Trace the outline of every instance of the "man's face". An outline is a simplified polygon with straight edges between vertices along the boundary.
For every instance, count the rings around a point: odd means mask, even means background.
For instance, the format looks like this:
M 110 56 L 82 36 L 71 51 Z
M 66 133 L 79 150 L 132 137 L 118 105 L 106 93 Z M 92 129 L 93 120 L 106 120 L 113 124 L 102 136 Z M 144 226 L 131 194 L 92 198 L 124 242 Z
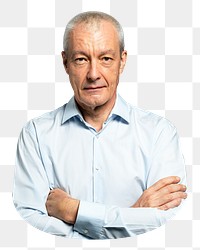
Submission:
M 119 39 L 116 30 L 111 23 L 103 21 L 98 25 L 86 27 L 82 24 L 77 25 L 70 35 L 68 50 L 68 54 L 62 53 L 64 63 L 66 71 L 69 75 L 70 80 L 74 93 L 75 98 L 78 104 L 83 108 L 89 108 L 93 109 L 110 103 L 114 103 L 116 96 L 116 91 L 119 80 L 119 76 L 122 72 L 126 61 L 126 50 L 120 56 Z

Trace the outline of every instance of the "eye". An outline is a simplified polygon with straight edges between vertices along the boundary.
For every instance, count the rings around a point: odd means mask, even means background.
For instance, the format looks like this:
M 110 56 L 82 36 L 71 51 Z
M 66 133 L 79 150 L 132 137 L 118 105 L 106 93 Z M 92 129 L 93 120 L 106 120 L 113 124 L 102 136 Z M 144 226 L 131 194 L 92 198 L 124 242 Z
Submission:
M 104 63 L 106 65 L 111 65 L 113 61 L 113 58 L 107 56 L 103 56 L 105 57 L 102 57 L 101 61 L 102 59 L 102 63 Z
M 78 57 L 80 58 L 75 58 L 75 60 L 74 60 L 76 64 L 81 65 L 87 62 L 87 59 L 83 57 Z
M 103 59 L 102 57 L 103 61 L 107 62 L 112 61 L 112 58 L 108 57 L 103 57 Z

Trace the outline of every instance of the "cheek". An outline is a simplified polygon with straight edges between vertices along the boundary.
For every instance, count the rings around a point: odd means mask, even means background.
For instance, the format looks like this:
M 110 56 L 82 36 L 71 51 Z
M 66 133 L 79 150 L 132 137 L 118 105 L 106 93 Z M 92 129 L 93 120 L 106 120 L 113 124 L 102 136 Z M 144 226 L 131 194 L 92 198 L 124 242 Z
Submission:
M 80 74 L 80 72 L 78 73 L 74 72 L 70 72 L 69 77 L 69 79 L 73 89 L 75 90 L 73 91 L 80 89 L 83 81 L 83 74 Z
M 79 91 L 79 82 L 76 78 L 75 80 L 74 78 L 70 76 L 70 78 L 69 78 L 71 86 L 75 95 L 77 95 Z
M 119 72 L 116 68 L 115 71 L 110 72 L 110 74 L 108 76 L 110 80 L 111 85 L 114 87 L 118 85 L 119 77 Z
M 120 71 L 119 73 L 119 68 L 115 66 L 116 67 L 110 67 L 112 68 L 102 70 L 102 75 L 110 82 L 115 82 L 119 77 Z

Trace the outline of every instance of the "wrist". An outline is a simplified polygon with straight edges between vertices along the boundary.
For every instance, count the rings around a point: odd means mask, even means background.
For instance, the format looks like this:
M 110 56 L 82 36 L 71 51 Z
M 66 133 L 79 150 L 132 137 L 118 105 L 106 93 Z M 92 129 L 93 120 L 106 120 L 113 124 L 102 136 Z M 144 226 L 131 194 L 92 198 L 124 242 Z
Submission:
M 72 198 L 68 199 L 67 198 L 64 214 L 64 221 L 70 224 L 75 224 L 76 218 L 77 218 L 78 210 L 80 202 L 79 200 Z

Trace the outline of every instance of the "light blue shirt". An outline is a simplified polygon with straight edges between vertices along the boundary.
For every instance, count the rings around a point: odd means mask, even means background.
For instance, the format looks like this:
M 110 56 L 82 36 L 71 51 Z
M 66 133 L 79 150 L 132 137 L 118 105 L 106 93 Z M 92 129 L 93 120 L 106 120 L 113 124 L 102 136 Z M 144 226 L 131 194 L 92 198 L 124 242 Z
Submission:
M 53 111 L 30 121 L 23 129 L 18 140 L 13 197 L 16 208 L 22 217 L 35 227 L 46 232 L 71 238 L 101 239 L 133 236 L 156 228 L 164 223 L 175 214 L 177 208 L 164 211 L 153 208 L 130 208 L 138 199 L 142 195 L 143 191 L 165 176 L 177 175 L 181 178 L 181 182 L 185 184 L 185 170 L 183 158 L 180 149 L 176 128 L 167 120 L 159 116 L 132 106 L 127 103 L 118 95 L 114 108 L 99 133 L 92 126 L 85 122 L 73 98 L 65 105 Z M 75 225 L 70 225 L 58 219 L 48 216 L 45 204 L 49 191 L 54 188 L 60 188 L 66 191 L 73 197 L 80 200 L 80 205 Z

